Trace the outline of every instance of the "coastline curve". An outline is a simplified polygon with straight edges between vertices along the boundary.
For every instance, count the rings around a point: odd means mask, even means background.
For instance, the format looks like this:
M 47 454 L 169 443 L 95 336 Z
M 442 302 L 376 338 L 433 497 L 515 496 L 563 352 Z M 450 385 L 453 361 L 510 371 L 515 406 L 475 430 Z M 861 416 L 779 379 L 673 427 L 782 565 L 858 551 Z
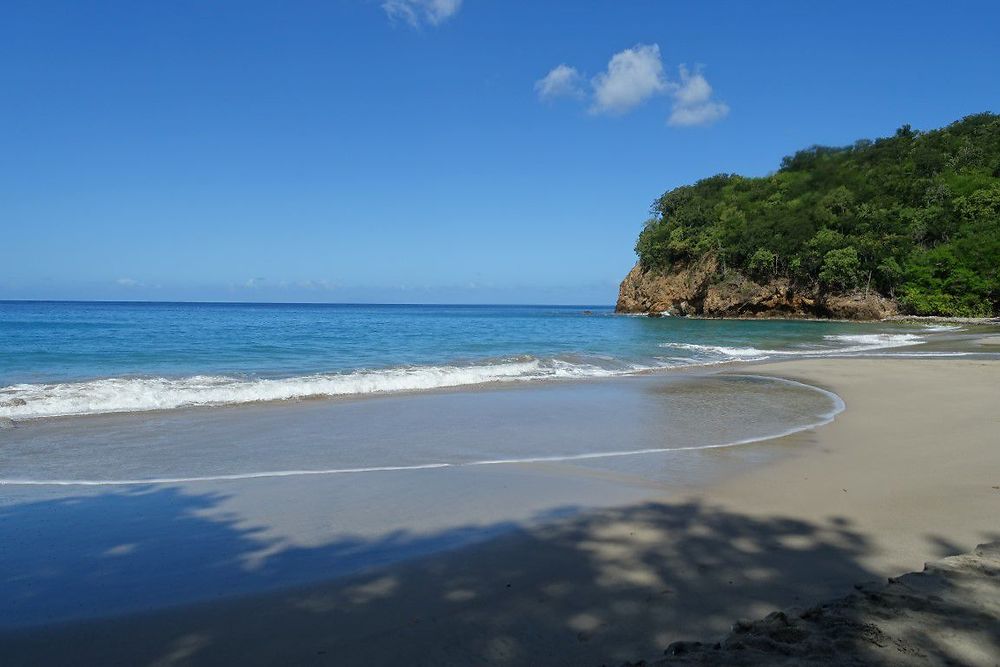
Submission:
M 416 464 L 314 469 L 295 469 L 196 476 L 155 477 L 140 479 L 37 479 L 15 478 L 0 479 L 0 486 L 114 487 L 235 481 L 288 477 L 415 471 L 434 469 L 563 462 L 614 458 L 678 452 L 731 448 L 782 438 L 828 424 L 846 409 L 845 401 L 837 394 L 827 389 L 789 378 L 745 373 L 726 373 L 726 377 L 769 381 L 797 387 L 821 394 L 829 399 L 832 407 L 816 421 L 796 426 L 774 433 L 719 443 L 676 447 L 648 448 L 632 450 L 558 454 L 545 456 L 465 461 L 440 461 Z

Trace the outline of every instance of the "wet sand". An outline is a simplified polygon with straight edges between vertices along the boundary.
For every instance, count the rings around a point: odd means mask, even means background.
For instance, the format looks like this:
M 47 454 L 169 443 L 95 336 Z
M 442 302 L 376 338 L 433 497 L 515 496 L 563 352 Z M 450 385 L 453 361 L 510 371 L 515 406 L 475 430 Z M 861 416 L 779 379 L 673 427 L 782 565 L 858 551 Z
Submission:
M 722 637 L 736 618 L 757 618 L 782 607 L 802 606 L 847 593 L 855 583 L 920 569 L 922 562 L 965 551 L 1000 536 L 1000 449 L 996 435 L 1000 430 L 1000 363 L 974 360 L 830 359 L 765 364 L 752 370 L 826 387 L 843 397 L 848 407 L 831 425 L 755 446 L 781 452 L 766 465 L 743 466 L 726 478 L 638 502 L 520 525 L 473 544 L 330 582 L 110 619 L 0 634 L 0 656 L 5 664 L 533 664 L 600 665 L 656 657 L 674 640 Z M 378 553 L 377 545 L 359 544 L 309 551 L 306 565 L 313 568 L 359 553 Z M 217 562 L 220 577 L 231 571 L 228 561 L 240 557 L 206 534 L 202 558 Z M 122 595 L 143 596 L 170 573 L 142 572 Z M 122 570 L 97 567 L 78 576 L 111 585 Z M 129 558 L 124 534 L 121 553 L 104 554 L 100 563 Z M 181 519 L 208 509 L 193 507 Z M 265 552 L 258 567 L 269 567 Z

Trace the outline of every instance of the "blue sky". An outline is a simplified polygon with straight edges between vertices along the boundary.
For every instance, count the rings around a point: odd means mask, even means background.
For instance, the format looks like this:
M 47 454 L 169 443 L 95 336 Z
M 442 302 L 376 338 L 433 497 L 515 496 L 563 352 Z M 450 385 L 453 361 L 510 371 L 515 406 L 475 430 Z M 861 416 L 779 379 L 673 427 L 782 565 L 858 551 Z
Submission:
M 719 172 L 765 174 L 797 148 L 890 134 L 902 123 L 929 129 L 978 111 L 1000 111 L 1000 2 L 746 2 L 439 0 L 330 0 L 323 2 L 34 2 L 7 0 L 0 11 L 0 298 L 535 303 L 613 303 L 618 283 L 634 262 L 633 244 L 653 198 L 670 188 Z

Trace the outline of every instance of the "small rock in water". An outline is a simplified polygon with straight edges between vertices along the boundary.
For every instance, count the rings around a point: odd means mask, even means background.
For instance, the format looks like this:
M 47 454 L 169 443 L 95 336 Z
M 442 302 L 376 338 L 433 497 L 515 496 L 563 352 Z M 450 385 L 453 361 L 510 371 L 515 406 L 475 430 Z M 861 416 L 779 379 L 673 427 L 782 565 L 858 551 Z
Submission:
M 21 407 L 27 404 L 26 400 L 22 398 L 15 398 L 5 402 L 0 402 L 0 406 L 11 407 Z

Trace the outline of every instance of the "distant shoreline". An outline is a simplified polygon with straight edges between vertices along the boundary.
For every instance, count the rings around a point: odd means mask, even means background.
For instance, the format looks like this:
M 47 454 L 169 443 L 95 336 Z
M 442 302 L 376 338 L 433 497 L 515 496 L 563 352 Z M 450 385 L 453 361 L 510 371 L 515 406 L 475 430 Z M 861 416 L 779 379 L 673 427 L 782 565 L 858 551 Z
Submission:
M 628 313 L 620 312 L 615 314 L 620 316 L 629 317 L 673 318 L 697 320 L 720 321 L 746 321 L 831 322 L 854 323 L 859 324 L 885 322 L 904 322 L 931 323 L 935 322 L 961 324 L 986 325 L 1000 324 L 1000 317 L 986 317 L 982 318 L 942 316 L 895 315 L 886 317 L 870 319 L 855 319 L 808 316 L 780 316 L 776 315 L 736 317 L 731 316 L 719 317 L 700 315 L 676 315 L 665 312 L 646 312 Z

